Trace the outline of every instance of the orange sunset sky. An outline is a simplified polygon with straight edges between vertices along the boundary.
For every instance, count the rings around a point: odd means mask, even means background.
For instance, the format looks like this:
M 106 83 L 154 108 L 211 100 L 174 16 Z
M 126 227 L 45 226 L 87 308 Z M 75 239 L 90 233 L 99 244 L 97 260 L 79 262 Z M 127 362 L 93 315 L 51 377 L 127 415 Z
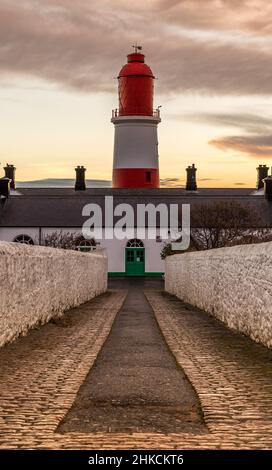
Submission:
M 142 45 L 148 63 L 158 79 L 155 83 L 155 105 L 161 105 L 162 122 L 159 127 L 160 173 L 163 185 L 176 186 L 184 183 L 186 165 L 194 162 L 198 169 L 198 184 L 204 187 L 223 187 L 256 186 L 256 167 L 260 162 L 271 166 L 272 150 L 272 22 L 272 4 L 266 0 L 151 0 L 132 2 L 119 0 L 0 0 L 0 161 L 2 166 L 7 162 L 17 166 L 17 180 L 24 181 L 51 178 L 74 178 L 74 165 L 85 165 L 89 179 L 111 179 L 113 140 L 113 126 L 110 121 L 112 108 L 117 106 L 117 75 L 135 41 Z

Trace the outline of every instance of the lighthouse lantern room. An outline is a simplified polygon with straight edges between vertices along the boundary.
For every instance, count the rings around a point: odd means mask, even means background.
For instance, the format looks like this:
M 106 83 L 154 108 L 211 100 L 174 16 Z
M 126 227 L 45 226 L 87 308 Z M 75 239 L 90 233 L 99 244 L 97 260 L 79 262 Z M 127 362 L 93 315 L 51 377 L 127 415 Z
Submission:
M 113 173 L 113 179 L 112 183 L 114 188 L 159 188 L 159 181 L 158 145 L 157 128 L 160 118 L 160 113 L 159 108 L 153 110 L 154 76 L 151 69 L 145 62 L 145 56 L 140 52 L 141 46 L 134 46 L 135 51 L 127 56 L 128 62 L 122 68 L 118 77 L 119 109 L 112 110 L 112 121 L 115 127 Z

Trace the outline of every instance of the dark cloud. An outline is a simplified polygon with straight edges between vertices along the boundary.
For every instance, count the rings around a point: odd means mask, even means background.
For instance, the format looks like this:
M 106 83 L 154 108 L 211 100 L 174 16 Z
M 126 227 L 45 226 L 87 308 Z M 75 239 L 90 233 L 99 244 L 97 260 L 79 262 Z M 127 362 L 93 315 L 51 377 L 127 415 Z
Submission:
M 177 178 L 163 178 L 165 179 L 160 179 L 160 183 L 161 187 L 182 187 L 184 186 L 184 182 L 185 180 Z
M 0 76 L 4 77 L 13 74 L 20 74 L 42 78 L 61 86 L 89 92 L 112 91 L 116 85 L 113 79 L 118 73 L 121 64 L 135 39 L 142 41 L 149 61 L 160 80 L 156 85 L 160 93 L 192 91 L 214 94 L 270 94 L 272 90 L 272 54 L 271 44 L 265 46 L 249 41 L 231 41 L 225 37 L 201 37 L 188 35 L 188 31 L 195 32 L 194 27 L 211 31 L 215 29 L 226 30 L 235 28 L 242 34 L 245 30 L 264 31 L 267 36 L 270 26 L 268 11 L 272 8 L 263 0 L 255 1 L 234 1 L 230 0 L 205 2 L 198 0 L 174 1 L 154 0 L 130 4 L 124 0 L 93 0 L 89 3 L 85 0 L 15 0 L 1 0 L 0 9 Z
M 112 33 L 113 25 L 110 17 L 105 10 L 105 20 L 99 20 L 99 16 L 95 11 L 96 2 L 88 3 L 81 0 L 77 4 L 67 0 L 59 0 L 42 2 L 38 0 L 29 3 L 23 0 L 19 5 L 11 0 L 7 2 L 4 0 L 0 6 L 0 70 L 2 74 L 9 73 L 32 75 L 66 86 L 88 91 L 111 90 L 114 74 L 110 74 L 109 62 L 112 63 L 112 53 L 118 38 Z M 106 74 L 107 80 L 102 79 Z
M 249 156 L 257 158 L 261 157 L 272 158 L 272 134 L 268 135 L 244 136 L 231 136 L 223 137 L 211 140 L 209 143 L 214 146 L 221 150 L 233 150 L 241 152 L 246 154 Z
M 206 1 L 200 0 L 161 0 L 153 3 L 153 8 L 161 9 L 161 12 L 168 21 L 178 25 L 186 26 L 192 28 L 220 30 L 230 31 L 253 32 L 258 35 L 263 34 L 271 34 L 272 30 L 272 25 L 270 20 L 272 13 L 272 4 L 266 0 L 210 0 Z
M 172 118 L 184 120 L 190 120 L 194 122 L 201 122 L 216 125 L 214 126 L 230 127 L 239 129 L 245 133 L 245 135 L 224 136 L 213 139 L 208 143 L 222 150 L 234 150 L 246 154 L 251 157 L 258 158 L 262 156 L 272 158 L 272 118 L 258 115 L 257 114 L 239 113 L 197 113 L 199 114 L 171 115 Z
M 185 185 L 185 179 L 173 178 L 163 178 L 165 179 L 161 179 L 160 182 L 161 187 L 184 187 Z M 199 183 L 200 182 L 215 181 L 220 181 L 220 179 L 214 178 L 198 178 Z
M 220 181 L 220 179 L 216 178 L 199 178 L 198 181 L 203 181 L 201 182 L 210 181 Z
M 196 114 L 172 115 L 170 116 L 175 119 L 190 120 L 196 122 L 212 124 L 218 126 L 228 127 L 239 128 L 248 133 L 263 134 L 268 131 L 272 129 L 272 118 L 258 115 L 254 114 L 244 113 L 235 113 L 231 114 L 223 113 L 198 113 Z

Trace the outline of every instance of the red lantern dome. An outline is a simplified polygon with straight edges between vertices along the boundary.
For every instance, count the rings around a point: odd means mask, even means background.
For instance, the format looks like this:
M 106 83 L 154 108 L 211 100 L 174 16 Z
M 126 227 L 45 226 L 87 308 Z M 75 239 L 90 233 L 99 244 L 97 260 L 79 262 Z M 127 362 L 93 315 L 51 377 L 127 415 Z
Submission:
M 135 52 L 128 55 L 128 63 L 122 67 L 118 77 L 119 83 L 119 115 L 122 116 L 136 115 L 153 116 L 153 97 L 154 83 L 153 85 L 154 76 L 150 68 L 144 61 L 145 56 L 141 53 Z

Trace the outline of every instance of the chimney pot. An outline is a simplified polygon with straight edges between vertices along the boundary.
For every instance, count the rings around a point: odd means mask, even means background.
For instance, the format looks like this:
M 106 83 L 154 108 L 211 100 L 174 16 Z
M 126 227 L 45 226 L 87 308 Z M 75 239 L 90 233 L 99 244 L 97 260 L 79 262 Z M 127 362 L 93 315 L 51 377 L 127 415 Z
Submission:
M 196 173 L 197 169 L 195 166 L 195 164 L 192 164 L 192 166 L 188 166 L 186 169 L 187 174 L 186 189 L 188 191 L 195 191 L 197 190 Z
M 267 200 L 272 201 L 272 176 L 268 176 L 263 180 L 264 182 L 264 194 Z
M 76 191 L 81 191 L 86 190 L 85 176 L 86 168 L 85 170 L 84 166 L 80 166 L 78 165 L 75 169 L 76 173 L 75 190 Z
M 5 201 L 9 196 L 10 192 L 10 184 L 11 182 L 9 178 L 5 177 L 1 178 L 0 179 L 0 199 Z
M 269 166 L 268 168 L 265 164 L 260 164 L 257 168 L 257 182 L 256 186 L 257 190 L 258 190 L 264 187 L 264 180 L 268 175 Z
M 10 189 L 16 189 L 15 178 L 15 172 L 16 168 L 11 164 L 6 164 L 6 167 L 4 167 L 5 175 L 6 178 L 10 179 Z

